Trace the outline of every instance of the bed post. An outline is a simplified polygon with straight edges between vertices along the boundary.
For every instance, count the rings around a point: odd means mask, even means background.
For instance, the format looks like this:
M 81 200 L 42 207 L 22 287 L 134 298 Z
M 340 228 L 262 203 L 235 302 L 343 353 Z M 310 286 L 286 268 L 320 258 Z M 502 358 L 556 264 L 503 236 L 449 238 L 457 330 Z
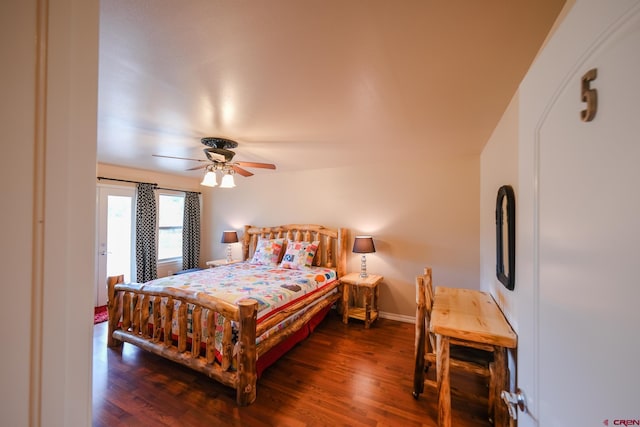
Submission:
M 240 406 L 245 406 L 253 402 L 256 398 L 257 369 L 256 364 L 257 355 L 256 346 L 256 331 L 258 304 L 255 300 L 248 299 L 238 302 L 239 312 L 239 327 L 237 385 L 236 389 L 237 395 L 237 404 Z
M 116 329 L 120 320 L 120 298 L 116 296 L 115 288 L 116 284 L 124 283 L 124 275 L 119 275 L 117 276 L 109 276 L 107 279 L 107 292 L 108 302 L 107 306 L 108 312 L 108 326 L 107 345 L 110 347 L 114 347 L 122 344 L 122 341 L 113 338 L 113 333 Z
M 244 233 L 242 239 L 242 260 L 245 261 L 249 259 L 249 252 L 251 237 L 248 232 L 248 230 L 252 227 L 249 225 L 245 225 L 244 228 Z
M 347 268 L 347 264 L 348 238 L 348 233 L 347 228 L 338 228 L 337 254 L 337 273 L 339 278 L 346 275 Z

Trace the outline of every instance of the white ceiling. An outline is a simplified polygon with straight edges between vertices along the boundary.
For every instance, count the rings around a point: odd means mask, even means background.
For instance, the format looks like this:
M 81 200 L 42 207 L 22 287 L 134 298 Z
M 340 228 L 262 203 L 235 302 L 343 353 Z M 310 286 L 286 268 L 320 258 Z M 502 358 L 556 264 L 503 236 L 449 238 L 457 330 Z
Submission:
M 98 162 L 197 177 L 201 172 L 184 172 L 197 162 L 155 158 L 154 154 L 204 159 L 200 137 L 219 136 L 239 141 L 235 160 L 275 163 L 280 171 L 387 161 L 455 155 L 477 155 L 488 139 L 562 7 L 565 0 L 241 0 L 102 0 L 100 20 Z M 251 169 L 257 174 L 277 172 Z

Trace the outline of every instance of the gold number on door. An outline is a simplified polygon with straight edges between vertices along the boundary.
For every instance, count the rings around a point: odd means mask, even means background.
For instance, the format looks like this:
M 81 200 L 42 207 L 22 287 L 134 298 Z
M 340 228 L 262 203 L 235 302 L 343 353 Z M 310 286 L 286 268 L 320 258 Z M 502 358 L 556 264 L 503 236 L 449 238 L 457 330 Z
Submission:
M 582 77 L 581 82 L 581 100 L 586 103 L 586 109 L 581 111 L 580 113 L 582 121 L 589 122 L 595 117 L 597 110 L 597 90 L 590 87 L 591 82 L 597 78 L 597 69 L 593 68 L 585 73 Z

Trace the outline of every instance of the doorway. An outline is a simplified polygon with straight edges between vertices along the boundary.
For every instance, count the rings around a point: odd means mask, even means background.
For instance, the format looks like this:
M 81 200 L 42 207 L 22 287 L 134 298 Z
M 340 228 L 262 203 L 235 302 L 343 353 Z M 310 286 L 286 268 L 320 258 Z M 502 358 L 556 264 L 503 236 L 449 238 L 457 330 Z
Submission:
M 108 276 L 124 274 L 125 283 L 131 282 L 135 268 L 133 254 L 135 241 L 134 237 L 135 229 L 135 205 L 134 201 L 135 189 L 128 187 L 104 185 L 98 185 L 96 233 L 97 255 L 97 267 L 95 289 L 95 307 L 107 305 L 107 296 L 106 281 Z

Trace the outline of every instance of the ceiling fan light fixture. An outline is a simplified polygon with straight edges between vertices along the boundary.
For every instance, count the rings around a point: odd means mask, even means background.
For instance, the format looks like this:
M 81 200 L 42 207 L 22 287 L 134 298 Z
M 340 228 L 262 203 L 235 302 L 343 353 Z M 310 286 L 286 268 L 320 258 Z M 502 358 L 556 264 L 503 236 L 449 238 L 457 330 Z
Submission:
M 233 175 L 230 173 L 226 173 L 222 178 L 220 186 L 220 188 L 232 188 L 236 186 L 234 180 Z
M 258 168 L 276 170 L 276 164 L 258 162 L 244 161 L 232 162 L 235 152 L 229 149 L 237 147 L 238 143 L 232 140 L 216 137 L 205 137 L 200 140 L 207 147 L 203 150 L 208 160 L 153 154 L 153 156 L 157 157 L 202 162 L 206 164 L 185 169 L 191 171 L 204 169 L 205 173 L 200 184 L 204 186 L 213 187 L 218 186 L 216 174 L 219 170 L 221 174 L 220 188 L 232 188 L 236 186 L 232 175 L 237 173 L 244 177 L 249 177 L 255 174 L 244 168 Z
M 200 184 L 204 186 L 213 187 L 217 186 L 218 184 L 217 183 L 216 174 L 213 170 L 208 169 L 201 183 Z

